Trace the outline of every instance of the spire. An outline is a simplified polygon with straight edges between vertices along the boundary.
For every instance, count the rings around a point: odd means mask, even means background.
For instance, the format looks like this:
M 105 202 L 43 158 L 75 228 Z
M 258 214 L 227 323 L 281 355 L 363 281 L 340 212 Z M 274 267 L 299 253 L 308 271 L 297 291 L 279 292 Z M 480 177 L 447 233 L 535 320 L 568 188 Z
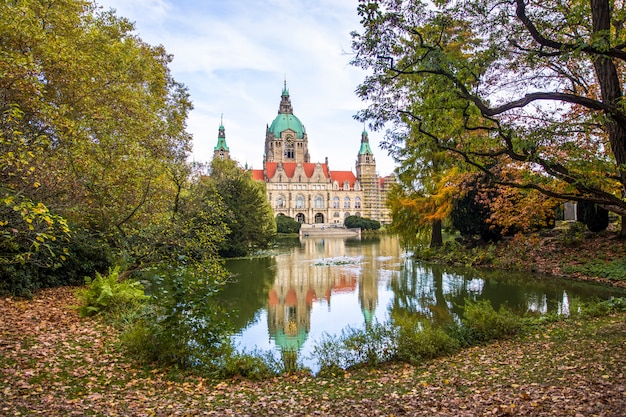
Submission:
M 225 129 L 223 125 L 223 113 L 221 116 L 219 129 L 218 132 L 218 140 L 217 144 L 214 149 L 216 152 L 221 150 L 224 151 L 229 151 L 229 149 L 226 143 Z
M 373 155 L 373 153 L 369 144 L 369 140 L 367 131 L 366 131 L 364 127 L 361 138 L 361 146 L 359 151 L 359 155 L 368 154 Z
M 289 91 L 287 87 L 286 81 L 285 77 L 284 83 L 284 87 L 281 96 L 281 100 L 278 112 L 278 114 L 293 114 L 293 110 L 292 105 L 290 100 Z
M 282 93 L 283 96 L 289 96 L 289 92 L 287 88 L 286 81 L 286 74 L 285 72 L 284 79 L 284 87 Z

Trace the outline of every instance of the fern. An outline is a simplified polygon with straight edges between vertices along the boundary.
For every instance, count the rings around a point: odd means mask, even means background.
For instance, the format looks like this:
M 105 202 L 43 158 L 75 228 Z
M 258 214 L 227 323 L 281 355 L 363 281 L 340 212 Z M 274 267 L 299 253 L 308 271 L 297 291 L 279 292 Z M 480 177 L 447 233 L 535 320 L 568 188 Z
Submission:
M 78 290 L 76 295 L 80 303 L 79 312 L 82 317 L 91 316 L 97 314 L 108 314 L 117 313 L 138 306 L 149 297 L 145 295 L 143 287 L 139 282 L 131 280 L 119 280 L 119 265 L 105 275 L 97 273 L 95 278 L 85 277 L 86 287 Z

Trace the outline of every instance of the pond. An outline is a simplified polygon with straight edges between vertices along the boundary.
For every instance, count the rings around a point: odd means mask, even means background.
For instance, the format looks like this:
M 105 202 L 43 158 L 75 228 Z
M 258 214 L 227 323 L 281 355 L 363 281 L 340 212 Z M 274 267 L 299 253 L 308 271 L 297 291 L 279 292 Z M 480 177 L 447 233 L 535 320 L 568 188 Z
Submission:
M 372 239 L 313 238 L 282 240 L 274 255 L 262 258 L 230 260 L 225 265 L 234 277 L 219 296 L 232 314 L 238 332 L 234 340 L 239 349 L 249 352 L 255 350 L 278 352 L 284 350 L 297 351 L 300 362 L 315 372 L 316 365 L 310 353 L 326 334 L 338 335 L 348 327 L 359 329 L 376 322 L 386 323 L 392 315 L 408 313 L 435 321 L 460 320 L 466 299 L 477 300 L 489 299 L 496 310 L 504 304 L 519 312 L 556 313 L 567 314 L 572 300 L 605 299 L 613 295 L 625 295 L 621 291 L 604 286 L 558 279 L 551 277 L 505 271 L 488 271 L 428 265 L 416 261 L 401 247 L 397 238 L 390 235 Z

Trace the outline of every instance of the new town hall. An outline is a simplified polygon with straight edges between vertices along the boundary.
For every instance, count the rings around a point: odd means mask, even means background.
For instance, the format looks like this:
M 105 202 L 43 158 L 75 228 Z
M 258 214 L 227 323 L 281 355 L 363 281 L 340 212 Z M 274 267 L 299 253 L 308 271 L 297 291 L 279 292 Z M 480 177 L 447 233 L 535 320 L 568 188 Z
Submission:
M 390 223 L 390 216 L 385 204 L 387 192 L 393 181 L 393 176 L 379 177 L 376 172 L 376 162 L 370 146 L 367 131 L 362 132 L 356 163 L 356 172 L 331 170 L 326 157 L 325 162 L 311 162 L 308 147 L 308 136 L 304 126 L 294 114 L 289 93 L 285 83 L 281 96 L 278 114 L 270 125 L 266 127 L 265 145 L 263 169 L 251 169 L 253 179 L 266 182 L 268 198 L 275 214 L 283 214 L 306 224 L 343 224 L 345 218 L 351 215 L 374 219 L 384 223 Z M 226 143 L 225 128 L 220 124 L 217 144 L 214 149 L 214 158 L 230 158 L 229 148 Z

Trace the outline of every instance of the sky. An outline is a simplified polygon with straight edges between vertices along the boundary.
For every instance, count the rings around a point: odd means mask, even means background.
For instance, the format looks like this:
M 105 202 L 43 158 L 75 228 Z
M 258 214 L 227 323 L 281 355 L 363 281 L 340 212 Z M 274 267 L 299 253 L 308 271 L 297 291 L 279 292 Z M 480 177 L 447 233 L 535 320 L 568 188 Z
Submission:
M 308 133 L 311 162 L 323 162 L 327 156 L 331 170 L 354 170 L 363 129 L 367 128 L 379 175 L 390 175 L 394 169 L 393 160 L 378 146 L 384 134 L 370 130 L 352 117 L 368 105 L 356 96 L 355 91 L 366 75 L 364 71 L 349 64 L 351 57 L 351 31 L 360 29 L 357 7 L 358 0 L 95 0 L 105 9 L 115 9 L 117 14 L 135 23 L 136 35 L 151 45 L 162 45 L 174 57 L 170 67 L 174 79 L 187 87 L 194 107 L 188 118 L 188 130 L 193 136 L 193 161 L 207 163 L 212 157 L 221 121 L 225 128 L 227 144 L 232 158 L 255 169 L 261 169 L 266 128 L 276 117 L 285 80 L 290 94 L 295 116 L 299 118 Z

